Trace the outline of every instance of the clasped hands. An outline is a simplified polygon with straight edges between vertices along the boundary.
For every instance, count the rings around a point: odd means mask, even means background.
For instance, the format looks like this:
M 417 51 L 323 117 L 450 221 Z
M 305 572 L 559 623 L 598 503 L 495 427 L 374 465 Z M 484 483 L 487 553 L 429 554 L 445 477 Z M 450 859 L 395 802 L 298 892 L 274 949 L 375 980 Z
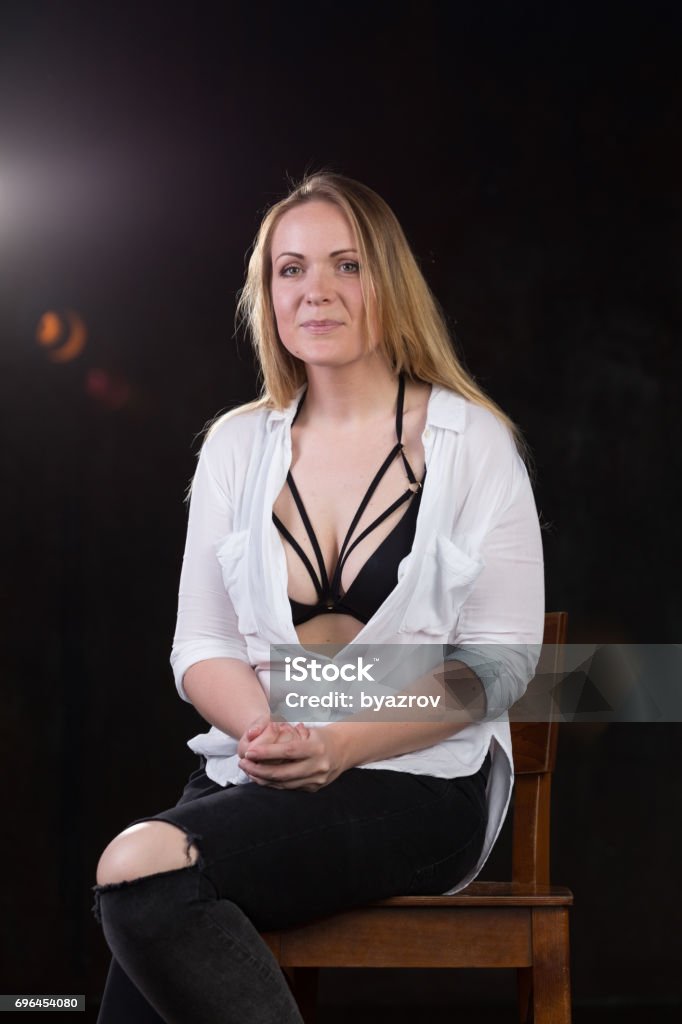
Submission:
M 338 733 L 332 725 L 310 729 L 301 723 L 293 723 L 274 721 L 267 712 L 257 718 L 243 734 L 238 743 L 239 766 L 255 783 L 280 789 L 301 789 L 308 792 L 314 792 L 333 781 L 345 770 Z

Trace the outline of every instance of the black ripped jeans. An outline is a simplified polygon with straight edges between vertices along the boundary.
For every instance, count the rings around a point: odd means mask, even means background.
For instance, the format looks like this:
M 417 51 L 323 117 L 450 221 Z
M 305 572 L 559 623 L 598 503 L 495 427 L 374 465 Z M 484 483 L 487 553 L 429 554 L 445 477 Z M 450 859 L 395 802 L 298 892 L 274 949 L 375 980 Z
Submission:
M 176 807 L 137 821 L 160 820 L 176 824 L 200 852 L 194 865 L 108 886 L 95 886 L 95 912 L 113 956 L 97 1024 L 302 1024 L 285 978 L 259 932 L 284 927 L 392 895 L 439 894 L 456 885 L 475 864 L 482 848 L 487 818 L 485 789 L 491 754 L 474 776 L 446 779 L 381 769 L 352 768 L 315 793 L 248 785 L 222 787 L 208 779 L 202 767 L 192 774 Z

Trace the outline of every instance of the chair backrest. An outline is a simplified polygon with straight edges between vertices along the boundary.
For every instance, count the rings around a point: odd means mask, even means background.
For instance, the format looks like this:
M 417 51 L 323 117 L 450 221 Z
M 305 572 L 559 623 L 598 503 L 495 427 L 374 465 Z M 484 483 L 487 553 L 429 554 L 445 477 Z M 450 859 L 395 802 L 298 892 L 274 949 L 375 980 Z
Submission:
M 512 844 L 512 878 L 514 882 L 541 885 L 550 885 L 550 865 L 549 858 L 551 777 L 555 765 L 558 734 L 558 722 L 511 722 L 511 728 L 515 775 Z M 549 645 L 563 645 L 566 641 L 568 617 L 566 612 L 546 613 L 543 643 Z M 555 647 L 555 662 L 559 663 L 559 651 Z

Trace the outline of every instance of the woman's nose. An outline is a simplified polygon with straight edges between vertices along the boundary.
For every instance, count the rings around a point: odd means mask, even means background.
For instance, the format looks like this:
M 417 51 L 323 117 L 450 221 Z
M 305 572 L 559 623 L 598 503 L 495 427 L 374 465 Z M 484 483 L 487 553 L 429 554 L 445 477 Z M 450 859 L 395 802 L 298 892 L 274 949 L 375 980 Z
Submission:
M 315 302 L 327 301 L 332 295 L 332 276 L 326 268 L 311 268 L 308 273 L 306 283 L 306 296 L 308 301 Z

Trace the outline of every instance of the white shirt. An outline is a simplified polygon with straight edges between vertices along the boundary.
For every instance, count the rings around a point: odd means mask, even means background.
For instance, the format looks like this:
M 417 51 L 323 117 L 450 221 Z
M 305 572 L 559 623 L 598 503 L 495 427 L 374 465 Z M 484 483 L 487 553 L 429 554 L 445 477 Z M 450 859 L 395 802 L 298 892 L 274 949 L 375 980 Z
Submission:
M 509 805 L 513 783 L 511 736 L 506 710 L 522 696 L 535 671 L 543 635 L 544 615 L 543 553 L 537 513 L 528 474 L 508 430 L 493 413 L 436 384 L 431 390 L 422 440 L 427 470 L 412 550 L 399 564 L 397 584 L 352 643 L 467 645 L 453 656 L 472 665 L 480 673 L 495 720 L 476 722 L 429 748 L 358 766 L 367 769 L 392 769 L 450 778 L 476 773 L 490 748 L 492 763 L 487 789 L 488 825 L 478 865 L 450 892 L 458 892 L 479 874 L 501 829 Z M 193 663 L 212 658 L 236 658 L 253 666 L 265 692 L 269 693 L 270 644 L 298 645 L 287 592 L 288 580 L 284 547 L 272 519 L 273 504 L 284 485 L 292 457 L 291 424 L 302 388 L 285 410 L 253 409 L 228 415 L 212 429 L 202 447 L 192 489 L 187 538 L 180 583 L 178 617 L 171 658 L 177 688 L 184 700 L 183 675 Z M 220 784 L 252 784 L 238 766 L 237 741 L 214 727 L 190 740 L 187 746 L 207 758 L 206 775 Z M 496 654 L 492 668 L 487 645 L 494 645 Z

